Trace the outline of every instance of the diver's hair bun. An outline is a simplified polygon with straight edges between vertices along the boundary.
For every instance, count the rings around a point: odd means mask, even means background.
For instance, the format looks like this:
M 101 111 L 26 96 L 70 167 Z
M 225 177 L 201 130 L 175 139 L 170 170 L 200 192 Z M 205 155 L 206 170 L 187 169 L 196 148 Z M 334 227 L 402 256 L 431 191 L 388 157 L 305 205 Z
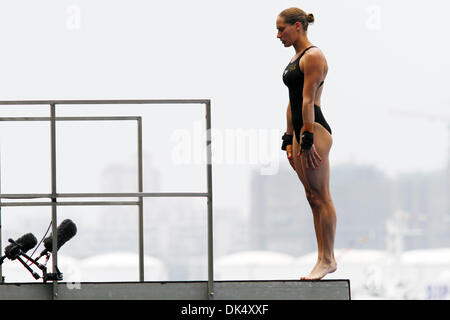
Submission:
M 287 23 L 291 25 L 296 24 L 294 23 L 299 22 L 302 24 L 304 32 L 308 30 L 308 25 L 314 22 L 315 20 L 314 15 L 311 13 L 308 14 L 303 10 L 299 8 L 295 7 L 291 7 L 282 11 L 279 15 L 279 16 L 284 18 L 286 23 Z

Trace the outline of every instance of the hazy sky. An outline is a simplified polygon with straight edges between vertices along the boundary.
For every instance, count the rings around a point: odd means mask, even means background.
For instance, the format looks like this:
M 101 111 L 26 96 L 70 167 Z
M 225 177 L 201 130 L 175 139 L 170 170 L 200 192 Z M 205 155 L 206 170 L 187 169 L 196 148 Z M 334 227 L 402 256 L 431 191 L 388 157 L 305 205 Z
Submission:
M 10 1 L 0 0 L 0 100 L 206 98 L 212 100 L 212 122 L 216 161 L 213 165 L 215 206 L 248 208 L 250 170 L 264 168 L 260 174 L 276 174 L 279 165 L 286 166 L 285 154 L 280 150 L 281 136 L 285 129 L 288 92 L 282 81 L 282 71 L 295 53 L 293 48 L 284 48 L 276 36 L 275 22 L 277 14 L 287 7 L 296 6 L 314 14 L 317 21 L 308 29 L 309 40 L 324 51 L 329 67 L 322 97 L 322 110 L 333 131 L 333 145 L 330 157 L 332 166 L 347 162 L 373 164 L 391 176 L 401 172 L 428 171 L 444 168 L 449 148 L 450 98 L 447 79 L 450 69 L 450 47 L 445 38 L 450 26 L 447 15 L 450 5 L 444 1 L 360 1 L 205 1 L 97 1 Z M 204 167 L 190 158 L 180 161 L 180 154 L 187 155 L 184 146 L 200 155 L 202 150 L 187 142 L 187 137 L 195 139 L 204 127 L 203 106 L 163 106 L 144 108 L 67 108 L 67 114 L 144 114 L 146 163 L 162 171 L 163 191 L 206 191 Z M 100 130 L 92 124 L 67 124 L 61 131 L 67 130 L 67 136 L 59 149 L 62 159 L 59 170 L 66 170 L 67 191 L 97 191 L 98 179 L 80 187 L 77 183 L 81 177 L 101 176 L 99 172 L 108 164 L 119 163 L 130 166 L 135 164 L 135 124 L 106 125 Z M 29 126 L 22 124 L 11 127 L 3 123 L 1 141 L 2 173 L 8 183 L 4 192 L 20 192 L 12 186 L 16 176 L 27 174 L 47 182 L 49 153 L 48 142 L 39 147 L 40 140 L 48 138 L 48 124 Z M 249 155 L 239 160 L 240 149 L 233 143 L 236 136 L 249 137 Z M 11 108 L 1 107 L 0 116 L 30 115 L 30 109 L 21 108 L 17 113 Z M 40 108 L 35 114 L 49 115 L 48 108 Z M 17 141 L 22 141 L 25 151 L 17 148 Z

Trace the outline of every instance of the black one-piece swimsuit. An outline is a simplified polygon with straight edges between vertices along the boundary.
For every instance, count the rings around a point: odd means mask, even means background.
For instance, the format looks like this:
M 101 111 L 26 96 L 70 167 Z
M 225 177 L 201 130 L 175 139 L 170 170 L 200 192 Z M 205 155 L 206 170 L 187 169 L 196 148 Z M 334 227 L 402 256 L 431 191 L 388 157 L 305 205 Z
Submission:
M 300 132 L 303 125 L 302 111 L 303 95 L 302 97 L 304 81 L 304 75 L 299 66 L 299 62 L 301 58 L 308 49 L 315 47 L 314 45 L 304 50 L 295 61 L 289 63 L 285 69 L 283 75 L 283 82 L 288 87 L 289 93 L 289 99 L 291 107 L 292 119 L 292 123 L 296 137 L 298 142 L 300 142 Z M 323 115 L 320 107 L 314 104 L 314 120 L 322 125 L 332 134 L 331 128 L 325 119 Z M 323 81 L 319 84 L 319 89 L 323 82 Z

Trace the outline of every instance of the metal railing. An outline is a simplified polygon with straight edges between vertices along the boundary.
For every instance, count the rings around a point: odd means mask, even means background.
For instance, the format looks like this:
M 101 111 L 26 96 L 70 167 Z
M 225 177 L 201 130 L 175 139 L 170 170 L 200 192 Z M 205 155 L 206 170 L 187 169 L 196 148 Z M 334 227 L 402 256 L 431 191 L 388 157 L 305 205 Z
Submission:
M 213 234 L 212 189 L 212 163 L 211 140 L 211 103 L 209 99 L 154 99 L 150 100 L 50 100 L 20 101 L 0 101 L 0 105 L 50 105 L 50 117 L 0 117 L 0 121 L 50 121 L 51 161 L 51 194 L 0 194 L 0 249 L 1 247 L 1 208 L 11 206 L 52 206 L 52 235 L 52 247 L 57 249 L 57 206 L 97 205 L 137 205 L 139 209 L 138 229 L 139 253 L 139 281 L 144 282 L 144 246 L 143 211 L 143 198 L 148 197 L 207 197 L 207 211 L 208 275 L 207 295 L 209 299 L 213 299 L 214 291 L 213 266 Z M 202 193 L 162 192 L 155 192 L 149 193 L 143 192 L 142 129 L 142 118 L 138 116 L 109 116 L 101 117 L 97 116 L 73 117 L 56 117 L 56 105 L 91 105 L 93 104 L 100 105 L 125 104 L 205 104 L 206 132 L 206 160 L 207 192 Z M 115 121 L 128 121 L 133 120 L 137 121 L 138 141 L 138 193 L 58 193 L 56 187 L 56 121 L 100 121 L 98 120 Z M 57 202 L 61 198 L 138 198 L 138 201 L 73 201 Z M 41 199 L 51 199 L 51 202 L 2 202 L 1 199 Z M 52 250 L 52 261 L 53 272 L 57 273 L 57 250 Z M 57 299 L 57 282 L 56 279 L 53 283 L 53 298 Z M 2 274 L 2 270 L 0 265 L 0 282 Z

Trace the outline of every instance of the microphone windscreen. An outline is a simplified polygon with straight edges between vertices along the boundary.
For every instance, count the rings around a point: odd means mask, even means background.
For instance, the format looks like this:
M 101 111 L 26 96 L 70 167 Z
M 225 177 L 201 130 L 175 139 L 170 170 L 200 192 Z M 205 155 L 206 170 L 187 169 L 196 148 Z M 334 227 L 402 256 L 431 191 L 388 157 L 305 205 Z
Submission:
M 75 224 L 72 220 L 68 219 L 66 219 L 58 226 L 57 231 L 57 250 L 69 240 L 77 233 L 77 229 Z M 52 235 L 51 235 L 45 239 L 44 240 L 44 246 L 47 251 L 52 252 L 53 246 L 52 240 Z
M 36 238 L 32 233 L 29 233 L 24 235 L 17 240 L 15 241 L 20 245 L 21 245 L 23 253 L 24 252 L 26 252 L 35 247 L 37 243 L 37 239 Z
M 20 245 L 22 252 L 26 253 L 28 251 L 37 245 L 37 240 L 35 236 L 31 233 L 27 233 L 15 241 L 18 245 Z M 11 252 L 17 250 L 17 245 L 12 243 L 5 247 L 5 255 L 10 256 L 15 253 Z

